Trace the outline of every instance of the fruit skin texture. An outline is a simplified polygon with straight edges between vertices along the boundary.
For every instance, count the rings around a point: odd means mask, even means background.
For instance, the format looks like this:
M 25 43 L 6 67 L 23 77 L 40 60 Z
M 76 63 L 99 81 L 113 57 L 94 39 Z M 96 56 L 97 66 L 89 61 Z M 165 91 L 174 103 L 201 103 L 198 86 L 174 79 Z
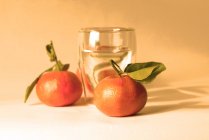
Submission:
M 94 102 L 97 108 L 105 114 L 109 116 L 120 117 L 133 115 L 140 111 L 145 105 L 147 101 L 147 93 L 145 88 L 142 84 L 138 83 L 129 77 L 130 76 L 124 75 L 126 76 L 110 76 L 104 79 L 99 83 L 95 89 L 94 98 Z
M 52 106 L 65 106 L 70 105 L 74 103 L 81 97 L 82 93 L 82 86 L 80 81 L 77 76 L 73 73 L 68 71 L 51 71 L 53 72 L 48 72 L 43 74 L 40 78 L 36 86 L 36 92 L 38 97 L 41 101 L 47 105 Z

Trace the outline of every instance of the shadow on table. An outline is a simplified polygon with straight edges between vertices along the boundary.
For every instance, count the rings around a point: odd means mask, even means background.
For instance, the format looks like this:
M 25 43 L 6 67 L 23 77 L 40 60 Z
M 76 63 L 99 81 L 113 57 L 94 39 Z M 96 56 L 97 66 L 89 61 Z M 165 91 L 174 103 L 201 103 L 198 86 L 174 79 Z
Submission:
M 137 115 L 144 115 L 161 113 L 175 110 L 187 108 L 198 109 L 204 109 L 204 108 L 208 109 L 209 108 L 209 104 L 207 101 L 207 103 L 201 100 L 205 97 L 209 97 L 209 90 L 205 90 L 206 88 L 209 89 L 209 86 L 201 85 L 203 86 L 200 85 L 196 86 L 183 86 L 176 88 L 167 88 L 169 87 L 155 89 L 148 92 L 148 102 L 151 104 L 147 106 Z
M 84 98 L 86 97 L 81 97 L 78 101 L 71 105 L 65 106 L 63 107 L 77 106 L 82 106 L 86 105 L 94 103 L 93 102 L 93 98 L 92 97 L 88 97 Z M 44 105 L 44 102 L 43 104 L 40 100 L 39 102 L 32 103 L 29 105 Z
M 84 98 L 86 97 L 82 97 L 72 106 L 82 106 L 90 104 L 93 104 L 93 97 L 88 97 Z

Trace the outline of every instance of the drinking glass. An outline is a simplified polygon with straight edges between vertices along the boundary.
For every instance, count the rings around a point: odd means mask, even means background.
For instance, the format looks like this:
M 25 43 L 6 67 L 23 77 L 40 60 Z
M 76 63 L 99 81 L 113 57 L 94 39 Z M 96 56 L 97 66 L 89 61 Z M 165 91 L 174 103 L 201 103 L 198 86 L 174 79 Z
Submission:
M 86 94 L 93 93 L 96 86 L 102 79 L 110 75 L 116 74 L 111 65 L 110 60 L 114 60 L 121 68 L 122 70 L 131 62 L 135 61 L 136 45 L 135 36 L 135 32 L 133 28 L 113 27 L 91 27 L 89 28 L 84 28 L 80 29 L 79 34 L 78 40 L 79 48 L 79 68 L 83 85 L 84 87 L 84 91 Z

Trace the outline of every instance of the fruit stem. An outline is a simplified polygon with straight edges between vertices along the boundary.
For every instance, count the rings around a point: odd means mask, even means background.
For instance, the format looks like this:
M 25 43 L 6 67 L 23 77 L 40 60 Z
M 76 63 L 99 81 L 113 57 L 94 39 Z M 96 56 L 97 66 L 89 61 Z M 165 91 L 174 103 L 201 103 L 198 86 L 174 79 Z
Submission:
M 120 76 L 125 73 L 121 70 L 121 69 L 119 65 L 113 60 L 111 58 L 111 64 L 114 69 L 118 74 Z

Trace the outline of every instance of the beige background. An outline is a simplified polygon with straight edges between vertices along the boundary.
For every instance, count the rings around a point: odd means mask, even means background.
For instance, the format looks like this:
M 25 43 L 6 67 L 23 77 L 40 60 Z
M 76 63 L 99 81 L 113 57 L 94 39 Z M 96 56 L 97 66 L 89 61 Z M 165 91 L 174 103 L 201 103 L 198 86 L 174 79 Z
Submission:
M 168 84 L 175 82 L 200 78 L 208 77 L 209 65 L 209 1 L 205 0 L 122 0 L 32 0 L 0 0 L 0 62 L 1 66 L 0 79 L 0 92 L 2 99 L 18 96 L 23 96 L 26 86 L 42 71 L 51 65 L 46 54 L 44 46 L 52 39 L 59 58 L 65 62 L 71 64 L 71 70 L 75 71 L 78 59 L 77 32 L 81 27 L 96 26 L 117 26 L 132 27 L 136 29 L 138 54 L 137 61 L 159 61 L 164 63 L 167 67 L 167 71 L 160 75 L 153 84 Z

